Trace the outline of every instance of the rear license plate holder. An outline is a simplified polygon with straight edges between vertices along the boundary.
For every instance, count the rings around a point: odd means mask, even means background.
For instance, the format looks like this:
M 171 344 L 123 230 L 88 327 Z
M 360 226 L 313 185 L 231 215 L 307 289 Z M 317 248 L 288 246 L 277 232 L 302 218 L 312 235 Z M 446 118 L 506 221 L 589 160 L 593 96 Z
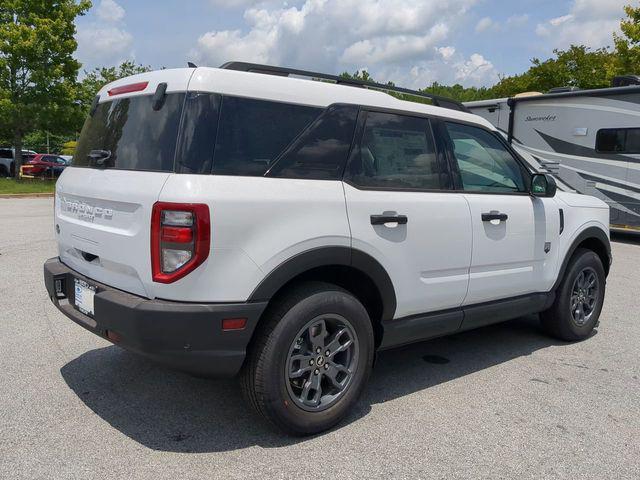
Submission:
M 94 315 L 94 298 L 96 291 L 96 287 L 89 284 L 83 280 L 74 277 L 74 304 L 77 310 L 86 315 L 93 317 Z

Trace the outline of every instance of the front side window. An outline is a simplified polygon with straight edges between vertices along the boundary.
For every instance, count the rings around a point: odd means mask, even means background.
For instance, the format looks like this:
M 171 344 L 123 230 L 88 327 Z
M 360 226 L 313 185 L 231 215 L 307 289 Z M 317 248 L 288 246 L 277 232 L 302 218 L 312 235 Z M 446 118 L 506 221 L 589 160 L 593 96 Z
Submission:
M 640 128 L 622 128 L 618 129 L 602 129 L 597 132 L 596 139 L 596 151 L 606 153 L 624 153 L 635 154 L 640 153 Z
M 445 124 L 452 143 L 454 156 L 458 166 L 464 190 L 469 191 L 504 193 L 525 191 L 525 184 L 522 169 L 517 161 L 499 139 L 486 130 L 477 127 L 447 122 Z
M 445 188 L 448 183 L 446 171 L 438 162 L 428 119 L 388 113 L 368 112 L 362 140 L 350 163 L 348 177 L 356 186 L 378 188 L 436 190 Z
M 213 163 L 213 174 L 225 175 L 263 176 L 279 155 L 320 113 L 323 109 L 308 106 L 244 98 L 223 96 Z

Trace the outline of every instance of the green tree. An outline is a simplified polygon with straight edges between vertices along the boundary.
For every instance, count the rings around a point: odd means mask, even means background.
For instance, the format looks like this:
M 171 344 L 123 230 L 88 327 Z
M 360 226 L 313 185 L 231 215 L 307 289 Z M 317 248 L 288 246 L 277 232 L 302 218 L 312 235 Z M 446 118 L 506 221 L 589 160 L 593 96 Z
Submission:
M 0 5 L 0 122 L 11 136 L 13 145 L 16 150 L 16 169 L 20 167 L 22 160 L 21 152 L 24 135 L 38 128 L 51 131 L 68 129 L 77 112 L 76 95 L 76 79 L 80 65 L 73 57 L 77 44 L 74 37 L 76 31 L 74 21 L 76 17 L 85 13 L 91 5 L 90 1 L 58 0 L 1 0 Z
M 137 64 L 132 61 L 125 61 L 117 66 L 96 68 L 88 72 L 84 71 L 85 75 L 80 84 L 78 96 L 82 110 L 82 120 L 83 122 L 94 99 L 98 92 L 103 86 L 120 78 L 150 71 L 152 67 Z
M 628 18 L 621 21 L 621 26 L 622 36 L 614 34 L 614 42 L 616 50 L 617 70 L 617 74 L 640 74 L 640 7 L 633 7 L 629 5 L 625 7 L 625 12 Z

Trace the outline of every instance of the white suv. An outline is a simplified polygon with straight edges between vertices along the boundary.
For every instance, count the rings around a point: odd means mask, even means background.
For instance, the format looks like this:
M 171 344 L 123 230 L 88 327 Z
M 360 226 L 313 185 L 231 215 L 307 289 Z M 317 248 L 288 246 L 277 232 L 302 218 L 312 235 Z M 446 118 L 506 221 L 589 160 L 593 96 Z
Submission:
M 59 255 L 44 264 L 46 288 L 54 304 L 76 323 L 122 347 L 197 375 L 241 376 L 244 392 L 257 411 L 278 427 L 297 435 L 318 432 L 335 425 L 355 403 L 370 374 L 376 351 L 540 312 L 544 328 L 564 341 L 587 338 L 599 320 L 611 258 L 606 204 L 593 197 L 557 191 L 552 176 L 532 172 L 492 125 L 453 101 L 399 89 L 395 97 L 370 85 L 321 74 L 233 62 L 220 68 L 194 68 L 156 71 L 119 80 L 101 89 L 83 129 L 73 163 L 58 179 L 55 200 L 55 227 Z M 397 95 L 421 96 L 421 104 L 397 99 Z

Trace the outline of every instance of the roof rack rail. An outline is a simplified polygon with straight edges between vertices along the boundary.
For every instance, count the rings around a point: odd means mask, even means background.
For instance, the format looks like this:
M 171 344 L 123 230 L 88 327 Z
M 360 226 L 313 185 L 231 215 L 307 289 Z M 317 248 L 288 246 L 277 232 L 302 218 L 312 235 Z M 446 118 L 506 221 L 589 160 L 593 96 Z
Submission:
M 470 111 L 462 103 L 452 99 L 431 94 L 399 87 L 354 79 L 328 74 L 289 68 L 243 62 L 238 62 L 234 61 L 223 64 L 219 68 L 223 69 L 288 77 L 292 75 L 316 79 L 329 80 L 341 85 L 395 92 L 431 100 L 434 106 L 436 106 L 469 113 Z

